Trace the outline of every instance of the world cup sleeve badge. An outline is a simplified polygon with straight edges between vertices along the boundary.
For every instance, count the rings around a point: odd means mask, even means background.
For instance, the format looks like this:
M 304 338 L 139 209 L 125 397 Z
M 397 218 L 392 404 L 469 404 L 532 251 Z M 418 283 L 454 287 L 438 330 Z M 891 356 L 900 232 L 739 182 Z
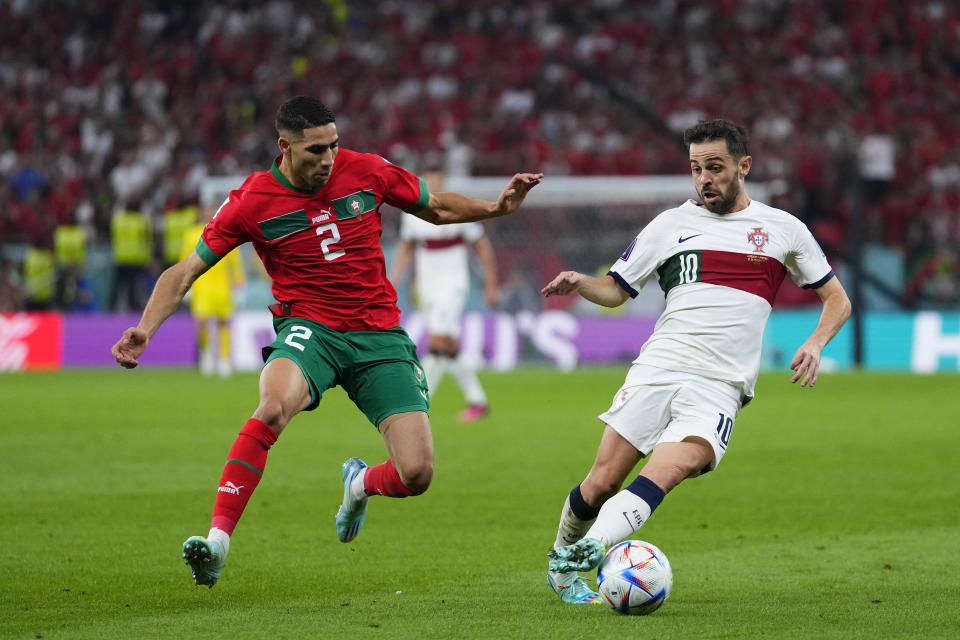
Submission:
M 763 248 L 769 240 L 769 234 L 764 231 L 762 227 L 755 227 L 747 235 L 748 242 L 754 245 L 755 249 L 754 250 L 755 253 L 759 252 L 764 253 Z

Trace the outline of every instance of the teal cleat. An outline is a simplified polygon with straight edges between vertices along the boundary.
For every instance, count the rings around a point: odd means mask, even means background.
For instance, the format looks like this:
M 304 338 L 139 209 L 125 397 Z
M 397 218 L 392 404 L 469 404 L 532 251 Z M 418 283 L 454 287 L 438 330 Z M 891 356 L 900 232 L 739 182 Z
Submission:
M 584 578 L 569 573 L 563 574 L 558 574 L 555 579 L 550 571 L 547 575 L 548 584 L 553 591 L 560 597 L 563 602 L 571 604 L 603 604 L 604 601 L 601 595 L 590 588 Z M 572 581 L 567 578 L 573 577 Z
M 562 573 L 588 571 L 597 567 L 605 555 L 605 548 L 599 539 L 591 538 L 584 538 L 573 544 L 553 549 L 548 553 L 550 570 Z
M 354 539 L 358 534 L 364 523 L 367 511 L 368 501 L 368 495 L 358 500 L 350 500 L 350 484 L 357 474 L 367 466 L 363 461 L 357 458 L 350 458 L 342 465 L 342 477 L 344 485 L 344 497 L 335 519 L 337 536 L 340 541 L 345 543 Z
M 191 568 L 195 585 L 213 587 L 219 579 L 219 575 L 224 563 L 224 553 L 220 544 L 199 536 L 192 536 L 185 541 L 182 547 L 182 557 Z

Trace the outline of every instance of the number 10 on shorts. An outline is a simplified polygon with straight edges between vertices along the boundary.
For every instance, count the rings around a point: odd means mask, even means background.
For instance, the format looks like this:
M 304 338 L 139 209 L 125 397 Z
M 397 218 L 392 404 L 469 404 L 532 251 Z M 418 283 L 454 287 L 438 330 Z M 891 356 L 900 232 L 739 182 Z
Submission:
M 719 413 L 719 421 L 716 429 L 720 443 L 721 448 L 726 449 L 730 439 L 734 425 L 734 421 L 732 417 L 727 416 L 723 413 Z

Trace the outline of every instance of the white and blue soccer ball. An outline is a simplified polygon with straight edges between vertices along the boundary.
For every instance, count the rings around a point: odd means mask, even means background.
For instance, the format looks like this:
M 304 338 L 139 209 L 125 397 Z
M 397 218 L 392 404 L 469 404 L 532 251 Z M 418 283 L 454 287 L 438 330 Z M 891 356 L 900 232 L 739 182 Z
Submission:
M 673 581 L 672 569 L 666 556 L 658 547 L 647 542 L 635 540 L 627 540 L 616 545 L 608 550 L 598 568 L 598 590 L 612 608 L 621 614 L 646 615 L 658 609 L 669 596 Z

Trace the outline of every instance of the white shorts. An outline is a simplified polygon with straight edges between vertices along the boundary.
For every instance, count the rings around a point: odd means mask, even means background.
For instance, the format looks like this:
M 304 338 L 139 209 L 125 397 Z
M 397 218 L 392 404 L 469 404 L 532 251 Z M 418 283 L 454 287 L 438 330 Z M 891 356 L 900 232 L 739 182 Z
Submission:
M 422 286 L 418 288 L 420 306 L 425 320 L 428 332 L 433 335 L 441 335 L 459 337 L 461 332 L 461 323 L 467 296 L 467 287 L 448 279 L 446 282 L 436 283 L 429 288 Z
M 646 456 L 661 442 L 679 442 L 690 436 L 697 436 L 710 443 L 714 451 L 714 457 L 709 469 L 714 470 L 727 449 L 741 404 L 739 389 L 730 383 L 693 374 L 666 370 L 651 366 L 634 364 L 629 370 L 624 383 L 614 398 L 611 407 L 598 417 Z

